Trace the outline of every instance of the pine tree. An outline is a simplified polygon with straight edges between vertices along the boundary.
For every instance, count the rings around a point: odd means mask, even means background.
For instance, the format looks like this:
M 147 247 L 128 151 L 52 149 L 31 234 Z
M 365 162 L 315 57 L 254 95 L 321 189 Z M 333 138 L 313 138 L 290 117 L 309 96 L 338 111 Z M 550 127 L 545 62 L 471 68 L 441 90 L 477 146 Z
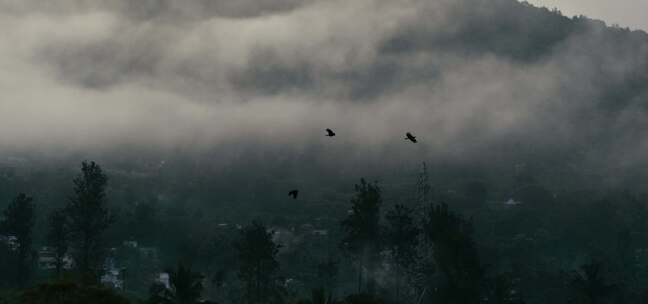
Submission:
M 85 284 L 92 284 L 97 282 L 103 268 L 105 253 L 103 234 L 115 220 L 106 206 L 106 195 L 105 191 L 108 179 L 99 165 L 94 162 L 82 162 L 81 174 L 73 180 L 74 186 L 74 194 L 70 199 L 66 208 L 66 214 L 69 220 L 70 243 L 76 267 Z
M 380 207 L 382 203 L 381 191 L 377 184 L 367 183 L 363 178 L 360 184 L 355 186 L 356 194 L 352 197 L 351 202 L 352 208 L 347 218 L 342 221 L 342 228 L 346 234 L 342 241 L 341 245 L 343 249 L 354 257 L 358 266 L 358 292 L 362 292 L 365 271 L 372 272 L 376 266 L 381 248 L 380 239 Z M 373 282 L 367 281 L 368 293 L 372 292 Z
M 49 217 L 49 225 L 47 235 L 47 245 L 54 249 L 55 269 L 56 276 L 58 279 L 65 265 L 65 257 L 68 251 L 68 235 L 67 218 L 64 210 L 54 210 Z
M 419 233 L 419 229 L 416 225 L 413 216 L 414 210 L 403 205 L 397 205 L 386 214 L 387 225 L 386 234 L 386 242 L 389 249 L 395 266 L 396 294 L 396 299 L 401 299 L 400 290 L 402 283 L 402 278 L 404 273 L 414 262 L 416 255 L 416 250 L 418 243 Z
M 238 252 L 239 264 L 239 277 L 244 284 L 245 294 L 244 302 L 248 304 L 257 304 L 278 303 L 282 300 L 283 291 L 278 281 L 279 262 L 275 259 L 280 247 L 272 238 L 274 232 L 267 229 L 265 225 L 255 220 L 252 224 L 245 227 L 241 230 L 240 238 L 234 245 Z
M 317 264 L 317 274 L 319 282 L 320 288 L 314 291 L 314 295 L 321 293 L 323 298 L 329 303 L 333 302 L 334 297 L 336 281 L 339 273 L 339 262 L 331 256 L 328 256 L 327 259 Z
M 32 267 L 32 259 L 34 255 L 32 244 L 32 234 L 35 221 L 33 198 L 28 196 L 24 193 L 20 193 L 3 212 L 4 218 L 0 224 L 1 232 L 9 236 L 15 237 L 15 243 L 17 247 L 15 251 L 16 264 L 14 265 L 16 270 L 14 277 L 17 279 L 16 282 L 19 286 L 25 286 L 30 278 Z
M 471 222 L 448 210 L 448 206 L 444 204 L 430 207 L 423 229 L 425 236 L 433 245 L 433 254 L 436 265 L 444 278 L 444 284 L 433 289 L 438 290 L 434 295 L 438 300 L 449 303 L 478 303 L 482 281 L 483 271 L 481 267 L 476 245 L 473 239 L 473 227 Z
M 602 303 L 606 303 L 612 296 L 618 287 L 608 282 L 607 281 L 604 275 L 604 264 L 599 261 L 592 261 L 592 262 L 582 265 L 579 270 L 573 272 L 570 284 L 575 294 L 575 300 L 579 303 L 593 304 Z

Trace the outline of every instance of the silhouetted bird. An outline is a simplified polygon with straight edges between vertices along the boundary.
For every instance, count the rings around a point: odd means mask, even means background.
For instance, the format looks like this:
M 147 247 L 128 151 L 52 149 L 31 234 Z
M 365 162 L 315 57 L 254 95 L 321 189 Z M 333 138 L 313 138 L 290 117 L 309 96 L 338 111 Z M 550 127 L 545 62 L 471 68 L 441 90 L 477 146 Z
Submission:
M 331 137 L 336 136 L 336 133 L 335 133 L 330 129 L 327 128 L 326 131 L 327 131 L 327 135 L 325 136 Z
M 406 138 L 404 139 L 412 141 L 413 143 L 417 143 L 416 137 L 414 136 L 409 132 L 406 133 Z
M 289 190 L 288 196 L 292 196 L 294 198 L 292 199 L 297 199 L 298 193 L 300 191 L 296 190 L 291 190 L 290 192 Z

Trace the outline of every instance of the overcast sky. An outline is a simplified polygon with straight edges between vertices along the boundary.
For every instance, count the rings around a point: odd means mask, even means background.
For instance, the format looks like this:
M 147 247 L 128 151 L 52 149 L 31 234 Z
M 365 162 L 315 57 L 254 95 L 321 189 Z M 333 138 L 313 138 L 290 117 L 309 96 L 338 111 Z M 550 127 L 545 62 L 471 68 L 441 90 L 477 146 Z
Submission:
M 6 150 L 81 151 L 143 147 L 184 150 L 215 147 L 280 147 L 299 155 L 313 147 L 325 147 L 363 159 L 421 158 L 433 155 L 474 155 L 488 160 L 484 153 L 524 141 L 536 147 L 560 147 L 580 141 L 593 140 L 607 157 L 616 156 L 625 161 L 645 154 L 648 137 L 633 136 L 648 119 L 641 110 L 645 81 L 632 82 L 634 78 L 645 74 L 647 39 L 616 39 L 613 44 L 600 28 L 581 27 L 573 35 L 566 31 L 572 24 L 557 15 L 541 13 L 513 1 L 437 0 L 146 0 L 86 0 L 0 0 L 0 92 L 0 154 Z M 600 102 L 615 96 L 615 114 L 599 115 Z M 419 145 L 403 146 L 406 131 L 419 135 Z M 334 142 L 324 136 L 324 128 L 333 128 L 338 134 Z M 630 13 L 648 11 L 626 8 Z
M 585 15 L 594 18 L 603 20 L 610 24 L 618 24 L 624 27 L 629 27 L 633 29 L 639 29 L 648 30 L 648 0 L 527 0 L 533 4 L 545 6 L 552 8 L 559 8 L 566 16 L 581 15 Z

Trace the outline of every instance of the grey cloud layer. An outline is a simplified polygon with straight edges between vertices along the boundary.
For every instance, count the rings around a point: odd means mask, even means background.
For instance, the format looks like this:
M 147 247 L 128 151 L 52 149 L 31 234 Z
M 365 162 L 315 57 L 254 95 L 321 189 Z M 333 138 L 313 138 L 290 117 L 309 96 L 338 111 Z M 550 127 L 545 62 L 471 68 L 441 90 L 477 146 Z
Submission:
M 642 105 L 647 98 L 645 86 L 648 40 L 642 33 L 620 33 L 617 37 L 591 23 L 573 24 L 569 20 L 505 0 L 296 1 L 177 1 L 171 0 L 127 1 L 28 1 L 0 0 L 0 26 L 8 32 L 0 42 L 0 85 L 4 95 L 0 103 L 0 151 L 29 148 L 78 150 L 89 149 L 110 149 L 124 145 L 164 147 L 189 146 L 205 149 L 227 143 L 245 142 L 259 146 L 316 145 L 325 126 L 338 129 L 345 149 L 359 154 L 390 150 L 408 129 L 424 138 L 422 152 L 403 152 L 402 157 L 440 155 L 474 158 L 497 146 L 528 143 L 542 147 L 566 147 L 596 146 L 588 153 L 592 159 L 603 155 L 626 165 L 643 160 L 646 115 Z

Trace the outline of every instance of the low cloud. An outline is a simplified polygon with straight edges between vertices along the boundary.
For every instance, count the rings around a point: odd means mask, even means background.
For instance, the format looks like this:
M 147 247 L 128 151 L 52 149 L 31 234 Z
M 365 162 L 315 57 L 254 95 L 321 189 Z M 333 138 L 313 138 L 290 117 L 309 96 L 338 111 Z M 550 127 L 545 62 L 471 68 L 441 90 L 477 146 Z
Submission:
M 260 149 L 290 146 L 294 153 L 324 144 L 323 129 L 329 127 L 338 131 L 337 151 L 354 157 L 377 160 L 392 155 L 407 130 L 423 139 L 416 150 L 400 151 L 395 159 L 424 159 L 432 157 L 476 159 L 523 147 L 530 150 L 572 153 L 587 149 L 578 159 L 604 159 L 626 167 L 645 162 L 645 112 L 648 42 L 646 33 L 606 29 L 591 21 L 567 19 L 514 1 L 380 0 L 340 1 L 197 1 L 190 3 L 171 0 L 139 1 L 57 1 L 53 2 L 0 0 L 0 24 L 6 33 L 0 43 L 0 86 L 4 95 L 0 101 L 0 154 L 28 150 L 68 152 L 118 150 L 122 147 L 137 147 L 155 150 L 190 149 L 206 151 L 224 146 Z

